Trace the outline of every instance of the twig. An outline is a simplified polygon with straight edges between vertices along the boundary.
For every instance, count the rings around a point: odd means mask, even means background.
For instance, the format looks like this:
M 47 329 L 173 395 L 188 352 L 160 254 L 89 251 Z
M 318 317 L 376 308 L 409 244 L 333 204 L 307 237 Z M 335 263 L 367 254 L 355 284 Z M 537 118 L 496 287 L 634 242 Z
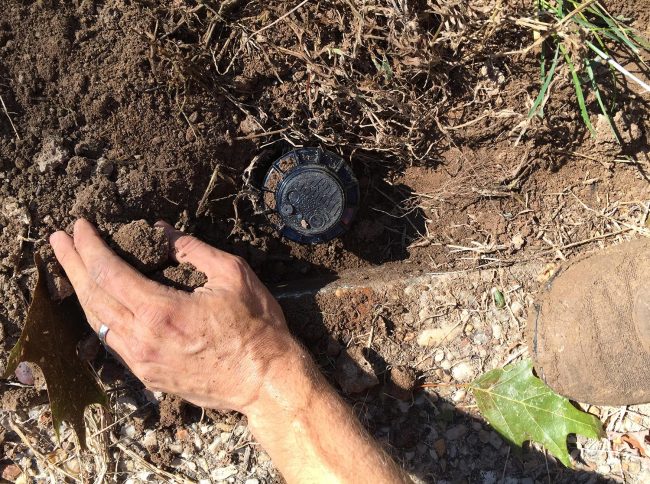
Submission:
M 470 385 L 469 384 L 457 383 L 424 383 L 419 386 L 422 388 L 430 388 L 445 387 L 466 388 Z
M 592 5 L 596 0 L 589 0 L 580 5 L 560 20 L 546 30 L 545 34 L 538 37 L 533 43 L 526 47 L 526 48 L 514 51 L 509 51 L 504 54 L 508 55 L 521 54 L 526 54 L 531 50 L 544 43 L 551 35 L 555 33 L 570 19 L 574 16 Z M 542 26 L 541 22 L 538 28 Z
M 9 425 L 12 431 L 16 433 L 24 444 L 29 448 L 36 458 L 46 466 L 51 472 L 54 471 L 61 473 L 64 476 L 74 480 L 74 481 L 79 482 L 77 478 L 58 466 L 50 462 L 50 460 L 38 450 L 34 447 L 27 437 L 17 425 L 14 421 L 10 419 L 9 421 Z
M 2 96 L 0 96 L 0 102 L 2 105 L 4 111 L 9 121 L 16 136 L 19 140 L 21 139 L 13 122 L 10 116 Z
M 144 459 L 121 442 L 117 442 L 115 445 L 121 450 L 135 460 L 138 461 L 141 465 L 160 477 L 164 478 L 168 482 L 177 482 L 190 483 L 195 482 L 182 475 L 174 475 L 155 466 Z
M 200 201 L 196 212 L 196 216 L 200 216 L 203 212 L 209 196 L 214 188 L 217 179 L 219 174 L 219 169 L 222 165 L 218 163 L 215 167 L 212 174 L 208 184 Z
M 297 10 L 307 3 L 310 0 L 304 0 L 293 8 L 269 24 L 259 29 L 251 34 L 248 38 L 253 38 L 254 36 L 267 29 L 271 27 L 290 15 Z
M 507 455 L 505 460 L 503 469 L 500 482 L 502 483 L 505 482 L 505 475 L 510 454 L 511 447 L 509 445 Z
M 268 136 L 281 133 L 288 130 L 290 128 L 283 128 L 276 130 L 268 131 L 260 133 L 255 133 L 244 136 L 240 136 L 232 139 L 238 141 L 243 140 L 247 140 L 254 139 L 259 137 Z

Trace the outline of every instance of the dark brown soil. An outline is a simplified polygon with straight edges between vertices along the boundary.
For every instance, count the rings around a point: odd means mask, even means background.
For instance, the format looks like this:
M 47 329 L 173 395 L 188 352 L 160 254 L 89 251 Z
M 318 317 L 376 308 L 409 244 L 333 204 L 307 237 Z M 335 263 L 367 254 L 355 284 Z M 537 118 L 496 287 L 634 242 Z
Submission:
M 128 261 L 157 280 L 188 291 L 203 284 L 205 278 L 189 266 L 169 264 L 161 233 L 149 226 L 160 218 L 219 247 L 245 257 L 265 282 L 274 285 L 331 279 L 344 270 L 382 266 L 389 274 L 424 271 L 440 272 L 502 266 L 533 259 L 563 259 L 628 233 L 627 226 L 647 217 L 650 110 L 635 85 L 618 93 L 616 123 L 624 143 L 617 145 L 594 113 L 598 136 L 590 136 L 580 118 L 569 75 L 560 76 L 542 118 L 526 123 L 526 114 L 539 89 L 538 51 L 525 55 L 499 55 L 531 44 L 532 32 L 504 18 L 488 30 L 470 31 L 492 15 L 483 2 L 411 2 L 400 12 L 388 1 L 353 2 L 333 0 L 309 2 L 268 29 L 268 25 L 287 11 L 287 1 L 161 2 L 119 0 L 33 1 L 4 0 L 0 13 L 0 96 L 7 110 L 0 110 L 0 368 L 19 334 L 34 282 L 33 252 L 47 249 L 47 236 L 56 229 L 68 229 L 78 216 L 92 220 Z M 280 239 L 253 201 L 267 164 L 295 146 L 319 146 L 339 153 L 352 167 L 361 185 L 361 205 L 355 224 L 343 238 L 317 246 L 305 246 Z M 410 324 L 381 322 L 376 311 L 384 302 L 373 291 L 342 293 L 323 327 L 317 303 L 306 299 L 303 307 L 286 308 L 293 331 L 323 360 L 331 364 L 353 338 L 373 325 L 397 342 L 414 337 Z M 417 372 L 395 342 L 383 367 L 394 366 L 377 380 L 390 398 L 408 400 Z M 647 36 L 650 6 L 629 0 L 607 2 L 613 12 L 628 15 Z M 418 417 L 410 413 L 390 444 L 402 450 L 418 444 Z M 177 427 L 188 416 L 166 399 L 155 415 L 157 427 Z M 22 405 L 32 390 L 2 388 L 2 409 Z M 128 375 L 110 375 L 110 359 L 96 361 L 108 383 L 131 388 Z M 62 295 L 70 290 L 53 262 L 50 292 Z M 524 2 L 502 1 L 510 17 L 534 15 Z M 374 426 L 390 423 L 390 415 L 378 410 L 369 418 Z M 155 464 L 167 467 L 172 455 L 161 448 Z M 586 98 L 591 113 L 599 112 L 596 98 Z M 245 170 L 256 156 L 258 161 L 251 175 Z M 440 37 L 433 36 L 444 19 L 447 23 Z

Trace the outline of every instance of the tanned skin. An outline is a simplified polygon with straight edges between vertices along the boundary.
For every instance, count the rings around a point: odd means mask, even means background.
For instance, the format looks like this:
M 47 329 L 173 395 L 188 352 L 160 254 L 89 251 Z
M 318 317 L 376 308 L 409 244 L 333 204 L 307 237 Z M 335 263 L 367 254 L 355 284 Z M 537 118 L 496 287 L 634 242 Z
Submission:
M 366 433 L 348 406 L 326 382 L 308 354 L 288 331 L 282 311 L 274 298 L 242 259 L 214 248 L 161 222 L 157 224 L 165 230 L 176 262 L 191 264 L 207 275 L 207 283 L 192 293 L 176 290 L 147 279 L 114 253 L 103 241 L 92 224 L 82 218 L 75 223 L 73 237 L 62 231 L 51 234 L 50 243 L 73 286 L 89 322 L 96 332 L 103 323 L 109 327 L 106 343 L 150 389 L 176 394 L 194 404 L 208 408 L 236 410 L 246 415 L 252 432 L 289 483 L 343 482 L 406 483 L 411 481 Z

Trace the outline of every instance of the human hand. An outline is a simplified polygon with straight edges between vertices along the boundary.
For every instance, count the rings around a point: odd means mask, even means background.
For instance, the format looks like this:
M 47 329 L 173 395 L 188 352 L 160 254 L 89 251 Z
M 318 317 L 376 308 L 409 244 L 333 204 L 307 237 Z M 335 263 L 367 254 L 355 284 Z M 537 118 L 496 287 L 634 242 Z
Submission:
M 73 238 L 61 230 L 51 235 L 50 243 L 73 286 L 89 322 L 96 332 L 103 323 L 110 328 L 106 336 L 106 343 L 150 389 L 173 393 L 199 406 L 237 410 L 245 413 L 257 400 L 269 373 L 276 367 L 287 368 L 287 359 L 303 352 L 289 333 L 279 305 L 243 259 L 216 249 L 161 222 L 156 225 L 164 228 L 176 261 L 190 263 L 207 276 L 207 283 L 192 293 L 176 290 L 147 279 L 115 254 L 100 237 L 93 225 L 82 218 L 75 223 Z

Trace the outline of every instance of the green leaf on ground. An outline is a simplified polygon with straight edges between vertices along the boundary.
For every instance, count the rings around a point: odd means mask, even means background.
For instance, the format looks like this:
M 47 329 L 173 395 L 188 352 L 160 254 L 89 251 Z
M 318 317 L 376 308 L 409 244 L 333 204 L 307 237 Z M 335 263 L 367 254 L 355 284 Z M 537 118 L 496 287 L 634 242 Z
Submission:
M 74 429 L 82 448 L 86 448 L 84 413 L 85 407 L 92 404 L 99 404 L 107 406 L 107 398 L 102 388 L 86 363 L 77 357 L 77 345 L 85 331 L 84 318 L 74 295 L 61 301 L 53 301 L 49 296 L 45 274 L 45 265 L 37 253 L 35 261 L 38 272 L 38 278 L 23 330 L 19 340 L 11 351 L 4 378 L 11 376 L 20 362 L 32 362 L 40 367 L 44 375 L 51 407 L 53 425 L 58 438 L 60 425 L 65 420 Z
M 532 363 L 529 359 L 524 361 L 493 370 L 481 376 L 469 385 L 481 413 L 492 427 L 508 442 L 520 448 L 525 441 L 533 441 L 541 444 L 567 467 L 572 467 L 566 441 L 568 434 L 578 434 L 591 438 L 599 438 L 604 436 L 601 422 L 594 416 L 577 409 L 564 397 L 557 394 L 532 372 Z

